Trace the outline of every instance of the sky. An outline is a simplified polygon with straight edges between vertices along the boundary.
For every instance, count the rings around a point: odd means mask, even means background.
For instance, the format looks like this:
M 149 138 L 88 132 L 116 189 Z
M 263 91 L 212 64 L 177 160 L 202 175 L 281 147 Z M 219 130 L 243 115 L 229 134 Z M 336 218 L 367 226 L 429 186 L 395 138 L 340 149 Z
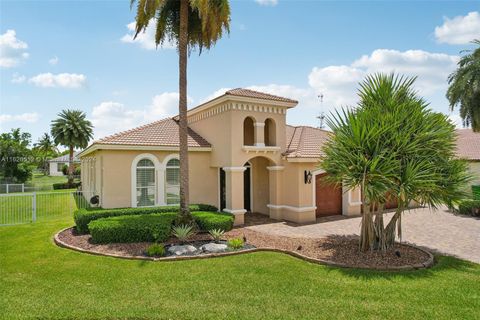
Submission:
M 288 124 L 318 126 L 317 116 L 322 112 L 327 115 L 336 109 L 356 104 L 358 84 L 366 75 L 377 72 L 391 72 L 418 77 L 415 85 L 419 94 L 429 101 L 432 109 L 447 114 L 457 125 L 461 124 L 457 112 L 451 112 L 445 96 L 448 75 L 454 71 L 462 50 L 475 48 L 469 41 L 480 38 L 480 1 L 337 1 L 231 0 L 231 33 L 225 36 L 209 51 L 191 53 L 188 66 L 188 103 L 191 108 L 232 88 L 243 87 L 297 99 L 300 103 L 286 115 Z M 50 129 L 50 123 L 62 109 L 81 109 L 95 126 L 95 139 L 176 114 L 178 107 L 178 56 L 174 46 L 168 43 L 156 50 L 153 40 L 153 29 L 148 29 L 136 39 L 132 40 L 135 12 L 130 10 L 129 1 L 0 1 L 0 131 L 5 132 L 17 127 L 32 134 L 33 142 Z

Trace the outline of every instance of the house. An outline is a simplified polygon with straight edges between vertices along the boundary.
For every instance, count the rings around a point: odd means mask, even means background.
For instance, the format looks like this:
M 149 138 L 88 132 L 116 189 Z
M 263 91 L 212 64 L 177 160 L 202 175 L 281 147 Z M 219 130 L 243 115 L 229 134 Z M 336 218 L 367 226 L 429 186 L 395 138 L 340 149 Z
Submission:
M 48 160 L 49 166 L 49 175 L 52 176 L 59 176 L 63 175 L 63 171 L 62 170 L 65 165 L 69 166 L 69 155 L 67 154 L 50 160 Z M 74 152 L 74 156 L 73 163 L 77 165 L 81 163 L 79 158 L 78 157 L 79 152 Z
M 246 89 L 233 89 L 218 97 L 188 111 L 188 126 L 190 202 L 211 204 L 235 215 L 235 225 L 243 224 L 245 212 L 257 212 L 267 215 L 274 219 L 283 219 L 300 223 L 313 222 L 318 216 L 335 215 L 356 215 L 360 213 L 360 194 L 358 190 L 342 193 L 342 188 L 324 184 L 325 173 L 318 167 L 322 143 L 327 140 L 330 132 L 306 126 L 290 126 L 286 124 L 286 115 L 289 109 L 294 108 L 298 102 L 290 99 Z M 94 142 L 80 154 L 82 169 L 82 186 L 85 193 L 99 196 L 100 205 L 105 208 L 172 205 L 179 203 L 179 139 L 177 118 L 169 118 L 109 136 Z
M 472 184 L 476 185 L 480 185 L 480 132 L 474 132 L 470 129 L 458 129 L 457 132 L 457 147 L 456 152 L 458 157 L 465 159 L 468 161 L 470 173 L 471 173 L 473 177 Z

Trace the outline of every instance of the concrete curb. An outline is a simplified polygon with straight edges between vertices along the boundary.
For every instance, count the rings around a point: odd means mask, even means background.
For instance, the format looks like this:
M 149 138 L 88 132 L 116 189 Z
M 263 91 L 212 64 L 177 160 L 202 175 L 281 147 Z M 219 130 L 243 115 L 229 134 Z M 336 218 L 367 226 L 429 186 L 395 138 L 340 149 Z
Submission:
M 271 248 L 255 248 L 238 251 L 219 253 L 213 253 L 194 256 L 174 256 L 157 258 L 142 256 L 126 256 L 109 253 L 102 253 L 88 250 L 66 243 L 59 239 L 59 234 L 74 227 L 68 227 L 61 230 L 54 235 L 54 243 L 60 247 L 70 249 L 75 251 L 94 255 L 118 258 L 130 260 L 166 261 L 173 261 L 190 260 L 210 258 L 214 258 L 259 252 L 274 252 L 283 253 L 303 260 L 308 262 L 335 267 L 353 269 L 358 269 L 382 271 L 409 271 L 433 267 L 435 262 L 433 254 L 426 250 L 416 246 L 402 243 L 401 245 L 412 247 L 423 252 L 428 255 L 428 260 L 422 263 L 412 265 L 394 266 L 385 268 L 379 267 L 358 267 L 326 260 L 309 257 L 296 252 L 286 250 Z

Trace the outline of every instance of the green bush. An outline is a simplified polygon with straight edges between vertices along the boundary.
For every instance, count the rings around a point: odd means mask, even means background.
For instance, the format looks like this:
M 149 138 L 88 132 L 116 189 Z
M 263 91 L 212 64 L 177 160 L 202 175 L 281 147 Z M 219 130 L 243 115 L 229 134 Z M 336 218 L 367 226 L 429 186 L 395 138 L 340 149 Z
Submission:
M 89 233 L 88 225 L 90 222 L 98 219 L 110 217 L 130 215 L 138 215 L 159 213 L 172 212 L 178 212 L 179 208 L 178 206 L 167 206 L 165 207 L 151 207 L 110 209 L 102 209 L 96 210 L 84 209 L 80 209 L 74 212 L 74 219 L 76 226 L 77 231 L 82 234 Z M 197 204 L 199 205 L 191 205 L 190 208 L 191 211 L 217 211 L 217 208 L 213 206 L 207 205 Z
M 70 185 L 67 181 L 66 183 L 55 183 L 52 185 L 54 190 L 69 189 L 71 189 L 79 187 L 81 183 L 79 182 L 74 182 L 71 184 Z
M 92 242 L 97 243 L 118 243 L 141 242 L 166 241 L 170 236 L 172 223 L 176 216 L 176 212 L 142 215 L 129 215 L 105 218 L 92 221 L 88 224 L 88 228 L 91 234 Z
M 145 254 L 150 257 L 160 257 L 164 256 L 166 252 L 165 248 L 163 244 L 158 244 L 156 243 L 151 245 L 146 249 Z
M 228 247 L 234 250 L 237 250 L 243 248 L 244 244 L 244 243 L 243 239 L 238 238 L 234 238 L 227 241 L 227 243 Z
M 480 200 L 463 200 L 459 205 L 459 213 L 464 215 L 479 216 L 480 216 Z
M 474 201 L 475 200 L 480 200 L 480 185 L 472 185 L 471 187 Z
M 230 231 L 233 227 L 234 219 L 233 215 L 228 213 L 224 213 L 200 211 L 201 212 L 191 212 L 200 230 L 207 231 L 214 229 L 220 229 L 226 231 Z

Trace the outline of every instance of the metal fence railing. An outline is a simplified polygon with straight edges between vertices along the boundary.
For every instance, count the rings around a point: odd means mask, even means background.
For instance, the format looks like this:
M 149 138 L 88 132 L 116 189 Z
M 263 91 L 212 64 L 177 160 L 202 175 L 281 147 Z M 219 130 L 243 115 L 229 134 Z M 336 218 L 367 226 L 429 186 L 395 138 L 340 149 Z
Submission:
M 8 225 L 34 222 L 54 217 L 58 217 L 66 214 L 71 215 L 76 209 L 89 207 L 89 196 L 81 191 L 60 191 L 58 192 L 42 192 L 22 193 L 0 194 L 0 225 Z

